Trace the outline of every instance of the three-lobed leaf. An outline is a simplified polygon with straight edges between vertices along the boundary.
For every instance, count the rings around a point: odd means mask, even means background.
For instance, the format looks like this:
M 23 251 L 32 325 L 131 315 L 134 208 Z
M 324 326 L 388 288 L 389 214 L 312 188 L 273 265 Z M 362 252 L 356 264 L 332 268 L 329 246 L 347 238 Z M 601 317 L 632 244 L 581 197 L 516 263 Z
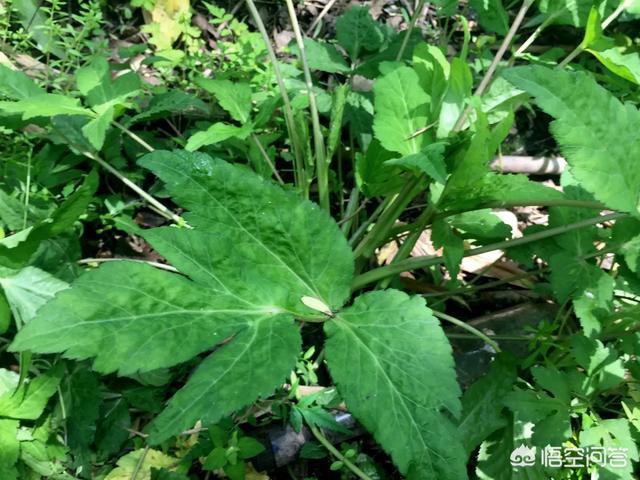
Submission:
M 184 216 L 195 229 L 159 228 L 142 232 L 149 242 L 185 276 L 178 275 L 133 262 L 110 263 L 86 274 L 39 311 L 37 317 L 19 332 L 11 348 L 41 352 L 64 352 L 65 357 L 77 359 L 93 357 L 96 371 L 129 374 L 175 365 L 213 347 L 218 347 L 169 404 L 168 408 L 150 428 L 155 443 L 192 426 L 199 419 L 213 422 L 274 389 L 292 367 L 300 348 L 300 335 L 291 315 L 319 316 L 300 301 L 303 296 L 311 296 L 336 309 L 348 296 L 353 267 L 350 249 L 336 224 L 316 206 L 264 181 L 250 170 L 199 154 L 156 152 L 140 161 L 162 179 L 175 200 L 190 211 Z
M 325 324 L 328 336 L 327 359 L 339 389 L 357 418 L 371 431 L 408 478 L 464 478 L 465 454 L 453 420 L 460 414 L 459 388 L 456 382 L 451 349 L 440 326 L 422 300 L 397 291 L 372 292 L 358 298 L 352 307 L 339 311 L 349 296 L 353 267 L 352 253 L 335 222 L 315 205 L 260 178 L 244 167 L 230 164 L 199 153 L 157 151 L 144 157 L 139 163 L 158 175 L 175 201 L 186 210 L 184 218 L 192 228 L 161 227 L 138 232 L 182 274 L 169 273 L 138 262 L 111 262 L 85 274 L 43 307 L 18 334 L 11 348 L 44 353 L 59 352 L 72 359 L 94 358 L 94 369 L 127 375 L 172 366 L 207 351 L 213 350 L 148 428 L 151 443 L 158 443 L 191 427 L 198 421 L 213 423 L 277 387 L 294 365 L 301 346 L 301 336 L 293 318 L 333 318 Z M 405 431 L 411 445 L 397 434 Z

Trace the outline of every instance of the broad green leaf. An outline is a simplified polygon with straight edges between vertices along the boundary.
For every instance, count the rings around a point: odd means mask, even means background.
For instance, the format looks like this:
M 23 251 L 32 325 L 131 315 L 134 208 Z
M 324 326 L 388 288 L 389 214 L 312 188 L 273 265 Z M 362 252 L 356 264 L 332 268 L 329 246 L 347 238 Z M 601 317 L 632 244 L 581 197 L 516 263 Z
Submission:
M 222 447 L 215 447 L 207 456 L 203 464 L 203 468 L 206 470 L 211 470 L 211 471 L 223 468 L 227 462 L 226 450 Z
M 64 371 L 64 365 L 59 363 L 48 371 L 36 377 L 25 382 L 12 392 L 6 392 L 0 396 L 0 417 L 6 417 L 18 419 L 36 420 L 40 417 L 49 400 L 56 392 Z
M 363 51 L 375 51 L 380 48 L 384 40 L 384 36 L 380 25 L 374 21 L 369 12 L 369 8 L 365 7 L 355 6 L 339 17 L 336 23 L 336 37 L 338 42 L 347 52 L 352 60 L 358 59 Z
M 216 265 L 228 288 L 244 297 L 270 298 L 269 304 L 300 313 L 312 311 L 305 308 L 300 300 L 303 295 L 317 298 L 333 310 L 339 308 L 349 296 L 353 264 L 352 254 L 344 237 L 332 219 L 311 202 L 302 201 L 295 195 L 267 182 L 244 167 L 235 166 L 200 153 L 158 151 L 144 157 L 140 162 L 142 166 L 150 169 L 164 181 L 174 200 L 189 211 L 183 215 L 189 223 L 209 238 L 207 242 L 202 242 L 203 237 L 188 238 L 189 232 L 179 235 L 175 229 L 166 228 L 146 231 L 147 233 L 168 231 L 165 242 L 156 234 L 153 238 L 147 236 L 156 249 L 182 271 L 214 288 L 221 289 L 212 274 Z M 271 291 L 265 295 L 251 282 L 238 276 L 238 271 L 251 272 L 261 279 L 270 280 Z M 286 300 L 281 303 L 273 303 L 279 286 L 283 286 L 282 295 Z M 215 237 L 232 239 L 229 245 Z M 194 264 L 193 259 L 199 259 L 201 264 Z
M 94 148 L 83 133 L 82 129 L 88 122 L 91 118 L 87 117 L 62 115 L 52 117 L 50 121 L 52 128 L 49 133 L 48 138 L 55 143 L 63 144 L 76 154 L 82 155 L 86 152 L 93 152 Z
M 42 88 L 35 84 L 35 82 L 25 74 L 17 70 L 13 70 L 2 64 L 0 64 L 0 94 L 14 100 L 20 100 L 46 93 Z
M 347 96 L 344 115 L 344 126 L 349 128 L 353 135 L 358 141 L 362 149 L 366 150 L 371 140 L 373 131 L 372 127 L 374 111 L 373 102 L 373 96 L 371 92 L 364 92 L 350 91 Z
M 357 185 L 366 197 L 372 197 L 391 194 L 398 191 L 406 181 L 401 175 L 401 170 L 397 167 L 386 163 L 397 155 L 383 148 L 375 138 L 371 142 L 365 154 L 358 152 L 356 154 L 356 164 L 355 173 Z
M 249 121 L 252 106 L 251 87 L 248 83 L 233 82 L 228 80 L 208 79 L 203 78 L 196 82 L 198 85 L 214 95 L 220 104 L 231 116 L 235 120 L 243 124 Z
M 447 84 L 447 88 L 442 99 L 436 134 L 436 138 L 444 138 L 448 136 L 457 122 L 466 106 L 466 101 L 471 95 L 473 80 L 472 74 L 469 66 L 466 61 L 460 58 L 453 58 Z
M 19 459 L 20 445 L 17 437 L 19 424 L 17 420 L 4 419 L 0 419 L 0 477 L 4 480 L 18 480 L 18 473 L 14 466 Z
M 276 329 L 275 323 L 284 322 L 294 336 L 298 334 L 286 315 L 277 315 L 278 307 L 253 306 L 232 295 L 223 295 L 179 276 L 134 263 L 124 262 L 104 266 L 83 276 L 40 311 L 33 328 L 23 327 L 13 347 L 23 349 L 31 348 L 41 352 L 66 350 L 65 357 L 84 358 L 95 355 L 94 368 L 105 373 L 118 369 L 122 375 L 151 370 L 182 362 L 234 335 L 234 339 L 211 356 L 176 399 L 178 406 L 185 398 L 194 405 L 188 410 L 179 409 L 171 402 L 166 412 L 159 419 L 152 438 L 161 440 L 194 425 L 201 413 L 214 421 L 218 418 L 212 416 L 226 414 L 254 399 L 246 395 L 253 391 L 247 388 L 241 396 L 241 390 L 246 384 L 247 363 L 258 372 L 258 364 L 266 366 L 261 382 L 269 382 L 269 388 L 255 382 L 250 385 L 262 387 L 256 394 L 266 393 L 286 377 L 286 372 L 272 367 L 279 359 L 290 368 L 295 364 L 298 345 L 293 354 L 281 348 L 271 351 L 270 346 L 282 341 L 282 330 L 272 339 L 267 338 L 268 329 Z M 240 362 L 244 355 L 264 354 L 266 348 L 270 361 L 266 364 L 251 356 Z M 207 407 L 218 397 L 224 400 L 217 409 L 212 410 Z M 224 380 L 224 390 L 216 380 L 216 371 Z M 253 348 L 248 353 L 242 348 L 249 345 Z M 266 331 L 256 332 L 263 324 Z M 270 373 L 280 376 L 274 380 Z M 224 371 L 216 370 L 225 364 Z M 227 358 L 224 352 L 231 352 Z
M 622 246 L 621 251 L 629 269 L 630 270 L 635 273 L 640 273 L 640 235 L 637 235 L 628 241 Z
M 572 175 L 584 189 L 610 208 L 637 214 L 640 200 L 640 172 L 634 159 L 640 149 L 640 139 L 630 125 L 640 124 L 640 114 L 635 106 L 622 103 L 610 93 L 596 83 L 592 76 L 582 72 L 576 73 L 536 66 L 514 68 L 503 73 L 506 79 L 534 96 L 538 105 L 547 113 L 556 118 L 550 127 L 569 164 Z
M 507 420 L 503 413 L 504 405 L 502 401 L 505 395 L 510 391 L 517 377 L 514 360 L 505 356 L 500 356 L 494 360 L 488 373 L 473 384 L 465 391 L 462 397 L 462 414 L 458 428 L 459 434 L 468 456 L 489 435 L 495 431 L 507 425 Z
M 308 61 L 309 67 L 314 70 L 331 73 L 348 73 L 351 69 L 344 58 L 338 51 L 336 47 L 332 44 L 321 42 L 308 38 L 304 38 L 304 45 Z M 297 55 L 299 50 L 296 44 L 290 47 Z
M 206 424 L 215 423 L 225 416 L 263 395 L 271 394 L 275 386 L 284 380 L 294 365 L 301 347 L 301 338 L 298 330 L 290 318 L 285 317 L 275 318 L 264 316 L 236 335 L 232 342 L 225 344 L 204 360 L 187 383 L 171 400 L 168 406 L 149 426 L 150 442 L 156 443 L 191 427 L 199 420 Z
M 514 86 L 502 77 L 497 77 L 492 82 L 487 92 L 482 96 L 481 109 L 487 116 L 488 124 L 494 124 L 503 120 L 513 113 L 514 108 L 523 102 L 527 98 L 527 94 Z M 470 121 L 474 121 L 476 113 L 472 112 L 470 115 Z
M 403 45 L 404 49 L 400 61 L 408 61 L 412 58 L 414 48 L 424 41 L 421 33 L 418 29 L 414 29 L 405 45 L 405 32 L 392 33 L 387 30 L 385 33 L 386 39 L 380 52 L 367 56 L 363 63 L 356 68 L 355 73 L 371 79 L 377 78 L 382 70 L 382 65 L 386 62 L 394 63 L 398 61 L 398 56 Z
M 330 163 L 338 147 L 343 131 L 343 121 L 347 99 L 350 92 L 350 87 L 346 84 L 338 85 L 334 90 L 332 101 L 332 105 L 329 131 L 326 142 L 327 149 L 326 154 L 326 162 Z
M 455 210 L 459 209 L 466 210 L 481 206 L 485 203 L 501 201 L 508 202 L 514 197 L 520 196 L 528 200 L 539 190 L 544 190 L 538 183 L 530 182 L 523 176 L 515 176 L 507 177 L 490 172 L 488 165 L 499 145 L 507 134 L 510 123 L 510 116 L 500 122 L 493 130 L 489 129 L 487 117 L 476 104 L 476 119 L 474 125 L 475 132 L 466 148 L 460 148 L 450 161 L 453 165 L 453 171 L 448 180 L 439 202 L 442 209 Z
M 489 147 L 491 135 L 486 121 L 486 117 L 481 115 L 476 123 L 476 131 L 471 138 L 467 148 L 462 150 L 451 161 L 454 165 L 453 171 L 448 180 L 440 200 L 440 204 L 444 209 L 451 203 L 456 203 L 462 200 L 466 200 L 472 188 L 489 173 L 488 163 L 490 159 Z M 460 191 L 466 191 L 462 199 L 460 199 Z
M 458 480 L 466 478 L 465 453 L 454 424 L 449 416 L 459 417 L 461 410 L 459 398 L 460 390 L 455 378 L 451 348 L 438 322 L 421 298 L 408 296 L 400 291 L 388 290 L 367 293 L 357 298 L 353 304 L 324 325 L 328 338 L 326 345 L 326 356 L 331 374 L 349 409 L 391 456 L 401 473 L 411 479 L 433 478 Z
M 337 310 L 349 296 L 353 268 L 351 251 L 335 222 L 318 207 L 240 167 L 196 153 L 158 151 L 143 158 L 140 163 L 161 177 L 173 199 L 188 211 L 184 216 L 193 229 L 163 227 L 144 231 L 143 235 L 163 257 L 167 258 L 183 275 L 161 271 L 141 263 L 115 262 L 86 273 L 39 311 L 37 317 L 19 332 L 11 349 L 63 353 L 68 358 L 80 359 L 95 357 L 94 368 L 101 372 L 118 371 L 125 376 L 181 363 L 208 349 L 219 347 L 202 365 L 153 426 L 153 441 L 160 441 L 203 419 L 212 422 L 274 389 L 294 365 L 299 346 L 299 334 L 291 315 L 320 318 L 321 314 L 305 306 L 300 298 L 310 295 Z M 247 375 L 254 371 L 257 379 L 247 384 Z M 181 408 L 186 400 L 190 408 Z M 220 408 L 209 408 L 215 402 Z
M 233 137 L 241 139 L 246 139 L 253 129 L 253 125 L 248 123 L 240 127 L 222 122 L 219 122 L 212 125 L 206 130 L 198 132 L 189 137 L 186 147 L 185 147 L 187 151 L 194 151 L 204 146 L 218 143 Z
M 29 97 L 13 102 L 4 101 L 0 102 L 0 110 L 8 113 L 21 114 L 23 120 L 39 117 L 51 117 L 57 115 L 71 115 L 94 116 L 93 112 L 80 106 L 79 100 L 65 95 L 48 93 L 39 93 L 41 94 Z
M 580 47 L 591 53 L 610 71 L 619 76 L 636 84 L 640 84 L 640 55 L 636 52 L 628 53 L 623 53 L 622 48 L 617 46 L 614 39 L 604 36 L 602 32 L 601 24 L 602 20 L 598 10 L 592 7 L 585 30 L 585 37 Z
M 318 405 L 313 406 L 307 406 L 303 408 L 294 407 L 300 414 L 306 424 L 312 426 L 345 434 L 349 434 L 351 432 L 335 420 L 333 416 L 324 408 Z
M 470 0 L 469 5 L 478 13 L 479 22 L 482 27 L 488 31 L 497 33 L 503 36 L 506 35 L 509 28 L 509 16 L 503 5 L 501 0 Z
M 389 160 L 385 162 L 388 165 L 396 165 L 418 173 L 423 173 L 438 183 L 443 184 L 446 182 L 447 173 L 444 158 L 444 152 L 447 144 L 443 142 L 437 142 L 426 146 L 421 152 L 405 156 L 398 159 Z
M 141 86 L 140 79 L 136 72 L 132 72 L 119 76 L 112 81 L 110 75 L 106 75 L 103 81 L 89 91 L 86 96 L 87 103 L 96 109 L 101 106 L 104 108 L 121 104 L 125 104 L 128 98 L 139 93 Z
M 130 120 L 130 124 L 162 118 L 169 115 L 202 116 L 200 117 L 208 116 L 210 112 L 209 106 L 197 97 L 181 90 L 172 90 L 165 93 L 155 95 L 151 98 L 147 107 L 140 113 L 136 115 Z
M 511 227 L 504 223 L 500 218 L 489 209 L 481 209 L 454 215 L 448 218 L 449 223 L 458 231 L 463 238 L 473 239 L 483 241 L 495 241 L 504 240 L 511 237 L 512 232 Z
M 79 68 L 76 72 L 76 84 L 79 91 L 85 96 L 95 88 L 109 83 L 110 79 L 108 62 L 103 57 L 97 57 L 89 65 Z
M 150 449 L 139 449 L 129 453 L 118 459 L 117 465 L 105 478 L 105 480 L 130 480 L 134 475 L 136 471 L 135 479 L 139 480 L 151 480 L 151 468 L 164 468 L 174 470 L 180 459 L 169 456 L 158 450 Z
M 430 98 L 420 85 L 419 77 L 411 67 L 401 66 L 378 78 L 374 84 L 375 102 L 374 132 L 376 137 L 385 149 L 405 155 L 419 153 L 429 140 L 429 134 L 413 135 L 420 129 L 426 126 L 429 116 L 430 108 L 429 104 Z
M 462 183 L 448 189 L 440 207 L 446 210 L 456 211 L 487 206 L 498 208 L 502 207 L 507 208 L 514 205 L 544 204 L 548 201 L 565 197 L 561 192 L 537 182 L 529 180 L 525 175 L 517 174 L 501 174 L 489 173 L 473 181 L 470 177 L 468 185 L 463 183 L 465 174 L 472 173 L 464 167 L 460 167 L 455 171 L 459 172 L 457 180 Z
M 3 395 L 8 392 L 11 393 L 16 389 L 19 383 L 20 379 L 20 375 L 14 371 L 2 368 L 0 368 L 0 395 Z
M 11 316 L 11 310 L 4 293 L 0 292 L 0 335 L 4 334 L 8 330 L 10 326 Z
M 67 358 L 83 359 L 95 356 L 94 369 L 105 373 L 117 370 L 123 375 L 170 366 L 187 360 L 245 327 L 257 318 L 279 312 L 277 308 L 236 306 L 237 300 L 230 295 L 217 295 L 205 285 L 199 286 L 181 276 L 158 270 L 144 264 L 128 262 L 104 264 L 98 269 L 86 273 L 73 283 L 71 288 L 59 293 L 54 300 L 40 309 L 36 318 L 21 330 L 14 341 L 13 348 L 17 350 L 31 350 L 43 353 L 64 351 Z
M 54 297 L 56 293 L 69 287 L 69 285 L 65 282 L 58 279 L 46 272 L 34 267 L 26 267 L 16 272 L 0 272 L 0 285 L 3 289 L 8 303 L 19 327 L 26 324 L 36 315 L 37 310 Z
M 431 97 L 430 105 L 431 109 L 430 118 L 438 118 L 439 116 L 443 98 L 447 89 L 447 82 L 450 74 L 451 66 L 440 48 L 426 43 L 422 43 L 417 45 L 413 52 L 413 66 L 420 80 L 420 83 L 423 88 Z
M 238 447 L 240 450 L 240 454 L 243 459 L 251 458 L 256 456 L 265 450 L 264 445 L 255 439 L 251 437 L 241 437 L 238 442 Z
M 106 133 L 110 126 L 114 116 L 114 108 L 111 105 L 99 113 L 97 118 L 92 119 L 82 128 L 82 132 L 96 150 L 101 150 L 105 140 Z

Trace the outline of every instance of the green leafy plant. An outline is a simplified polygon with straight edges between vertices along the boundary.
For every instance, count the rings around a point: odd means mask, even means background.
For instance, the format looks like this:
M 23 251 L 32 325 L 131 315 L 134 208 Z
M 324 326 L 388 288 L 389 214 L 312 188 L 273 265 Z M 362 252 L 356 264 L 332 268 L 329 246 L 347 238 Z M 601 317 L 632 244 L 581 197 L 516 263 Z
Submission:
M 353 268 L 351 254 L 342 235 L 326 214 L 246 171 L 202 154 L 154 152 L 140 162 L 161 177 L 175 197 L 190 212 L 184 216 L 192 230 L 167 227 L 146 231 L 145 238 L 191 280 L 133 263 L 106 265 L 80 279 L 71 289 L 39 311 L 39 316 L 19 332 L 13 348 L 44 352 L 63 351 L 68 358 L 80 359 L 95 356 L 94 368 L 105 373 L 113 371 L 129 374 L 170 366 L 211 348 L 229 336 L 233 337 L 205 360 L 194 375 L 149 428 L 154 444 L 190 428 L 198 419 L 209 424 L 275 388 L 294 366 L 301 341 L 293 317 L 327 322 L 327 359 L 338 387 L 354 412 L 393 456 L 404 474 L 412 469 L 417 477 L 431 471 L 443 475 L 457 475 L 448 462 L 434 459 L 457 454 L 450 440 L 456 436 L 453 418 L 459 414 L 459 390 L 454 379 L 451 351 L 439 326 L 422 301 L 394 291 L 366 294 L 344 311 L 339 310 L 348 296 Z M 415 444 L 409 452 L 394 433 L 399 429 L 411 431 Z M 395 363 L 425 365 L 422 372 L 403 373 L 394 367 Z M 391 409 L 396 420 L 388 425 L 378 425 L 377 417 Z M 110 285 L 102 306 L 96 309 L 95 294 Z M 369 398 L 372 393 L 358 378 L 366 379 L 377 388 L 375 401 Z M 429 350 L 408 347 L 407 342 L 430 342 Z M 439 434 L 429 434 L 419 425 L 438 426 Z M 361 370 L 350 371 L 343 366 L 356 364 L 362 357 Z M 462 467 L 461 452 L 449 460 Z M 69 307 L 80 314 L 72 319 L 67 314 Z M 256 210 L 255 193 L 259 193 L 261 207 Z M 240 264 L 248 280 L 238 277 Z M 430 399 L 420 392 L 428 384 Z M 151 338 L 146 335 L 150 327 L 156 332 Z M 52 335 L 65 330 L 65 337 Z M 424 358 L 413 358 L 423 350 Z
M 265 20 L 251 0 L 245 3 L 257 33 L 216 5 L 205 5 L 221 56 L 214 61 L 190 18 L 195 8 L 183 1 L 166 39 L 159 35 L 163 22 L 149 18 L 173 8 L 168 2 L 139 2 L 155 54 L 135 67 L 128 56 L 150 51 L 144 43 L 126 47 L 108 60 L 97 54 L 80 63 L 84 51 L 99 52 L 88 32 L 64 33 L 58 25 L 65 17 L 59 3 L 33 15 L 40 28 L 32 43 L 23 38 L 11 18 L 0 24 L 19 48 L 39 48 L 64 75 L 54 81 L 33 78 L 9 66 L 0 66 L 0 125 L 15 138 L 0 184 L 0 362 L 0 429 L 0 477 L 5 478 L 119 478 L 180 479 L 215 474 L 239 479 L 251 472 L 250 462 L 265 449 L 253 431 L 286 423 L 297 435 L 313 435 L 300 456 L 326 461 L 316 474 L 352 478 L 465 479 L 568 478 L 633 478 L 638 461 L 638 303 L 640 175 L 636 167 L 638 108 L 635 46 L 606 29 L 619 17 L 634 15 L 634 5 L 535 3 L 540 14 L 524 22 L 534 2 L 522 2 L 514 13 L 499 2 L 469 2 L 481 26 L 453 14 L 455 5 L 439 4 L 435 15 L 446 22 L 423 22 L 424 1 L 406 19 L 406 30 L 397 32 L 359 5 L 342 13 L 335 22 L 335 40 L 305 37 L 294 1 L 284 2 L 281 13 L 292 25 L 289 63 L 275 52 Z M 504 152 L 518 151 L 525 119 L 539 121 L 568 165 L 554 188 L 520 174 L 505 174 L 493 166 Z M 479 303 L 480 291 L 506 285 L 509 294 L 542 300 L 534 323 L 511 334 L 467 319 L 495 306 Z M 626 465 L 532 466 L 528 471 L 513 464 L 511 454 L 550 447 L 624 449 Z M 525 53 L 554 24 L 585 27 L 569 55 Z M 334 447 L 330 433 L 350 434 L 332 415 L 335 408 L 348 410 L 368 433 L 362 442 Z M 460 370 L 461 356 L 486 355 L 489 371 L 460 386 L 453 350 Z M 465 265 L 466 258 L 491 253 L 498 256 L 479 270 Z M 508 63 L 503 59 L 520 28 L 530 30 Z M 100 25 L 102 10 L 92 3 L 81 13 Z M 526 228 L 505 221 L 503 209 L 515 209 Z M 153 87 L 142 81 L 150 71 L 168 84 Z M 62 58 L 55 46 L 70 48 L 68 37 L 79 43 Z M 496 51 L 488 36 L 504 37 Z M 185 51 L 196 58 L 178 65 Z M 540 110 L 552 118 L 548 131 Z

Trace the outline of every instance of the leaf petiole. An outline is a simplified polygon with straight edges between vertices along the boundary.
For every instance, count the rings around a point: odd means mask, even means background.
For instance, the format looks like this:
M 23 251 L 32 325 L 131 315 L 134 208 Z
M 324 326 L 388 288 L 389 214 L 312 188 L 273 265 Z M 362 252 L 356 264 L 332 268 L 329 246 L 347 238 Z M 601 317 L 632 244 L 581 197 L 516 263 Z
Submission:
M 337 450 L 321 432 L 318 428 L 313 426 L 309 425 L 310 430 L 319 442 L 334 456 L 340 461 L 348 468 L 358 477 L 363 480 L 370 480 L 372 479 Z

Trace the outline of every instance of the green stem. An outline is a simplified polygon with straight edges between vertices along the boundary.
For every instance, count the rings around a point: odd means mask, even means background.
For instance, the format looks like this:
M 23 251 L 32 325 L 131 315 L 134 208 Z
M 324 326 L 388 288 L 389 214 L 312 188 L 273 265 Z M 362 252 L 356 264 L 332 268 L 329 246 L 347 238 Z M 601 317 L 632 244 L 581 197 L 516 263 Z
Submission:
M 137 477 L 141 470 L 144 463 L 146 457 L 150 449 L 150 445 L 147 445 L 144 449 L 140 456 L 140 457 L 131 476 L 131 480 L 136 480 Z
M 261 154 L 265 162 L 270 169 L 277 180 L 281 185 L 285 185 L 285 183 L 279 174 L 275 166 L 271 160 L 269 156 L 257 135 L 255 133 L 251 133 L 251 138 Z
M 349 239 L 349 245 L 353 247 L 358 240 L 363 234 L 366 230 L 388 207 L 391 203 L 395 197 L 388 196 L 378 206 L 370 216 L 361 224 L 353 235 Z
M 412 15 L 409 26 L 405 32 L 404 36 L 403 41 L 396 57 L 396 61 L 400 61 L 403 56 L 412 32 L 415 27 L 417 20 L 421 13 L 427 0 L 420 0 L 417 6 Z
M 489 345 L 493 348 L 495 352 L 499 353 L 501 350 L 498 344 L 488 336 L 479 330 L 465 322 L 444 313 L 433 310 L 432 312 L 436 317 L 446 321 L 455 325 L 467 331 L 473 335 L 479 338 Z
M 126 134 L 135 141 L 148 151 L 151 152 L 155 151 L 155 149 L 140 137 L 136 134 L 115 120 L 111 122 L 119 129 Z
M 184 225 L 185 223 L 184 219 L 174 213 L 148 193 L 126 177 L 108 163 L 99 157 L 89 152 L 82 152 L 85 156 L 95 161 L 106 170 L 118 178 L 127 186 L 135 192 L 142 198 L 155 207 L 162 216 L 169 220 L 174 222 L 179 225 Z
M 24 209 L 23 216 L 23 229 L 26 229 L 27 225 L 28 217 L 28 211 L 30 200 L 31 176 L 32 155 L 33 151 L 33 147 L 31 147 L 27 156 L 27 169 L 25 187 Z
M 625 213 L 613 213 L 607 215 L 599 216 L 562 226 L 551 228 L 519 238 L 499 242 L 465 251 L 463 255 L 465 257 L 472 256 L 496 250 L 504 249 L 526 244 L 600 223 L 627 217 L 629 215 Z M 356 290 L 378 280 L 404 272 L 440 264 L 444 263 L 444 258 L 440 256 L 425 256 L 410 258 L 397 263 L 377 268 L 364 273 L 356 277 L 352 284 L 352 290 Z
M 501 335 L 487 335 L 487 337 L 495 340 L 512 341 L 531 341 L 536 338 L 533 336 L 528 337 L 526 336 Z M 476 337 L 476 335 L 449 333 L 445 332 L 445 335 L 449 338 L 469 339 Z
M 157 262 L 126 257 L 127 258 L 114 257 L 110 258 L 87 258 L 81 259 L 76 262 L 81 265 L 89 265 L 99 263 L 105 263 L 122 261 L 131 262 L 144 263 L 159 269 L 175 273 L 179 273 L 179 270 L 172 266 L 164 263 Z
M 413 178 L 406 182 L 401 191 L 395 196 L 382 213 L 379 220 L 368 234 L 354 250 L 354 257 L 370 257 L 378 246 L 388 237 L 388 231 L 399 217 L 406 207 L 421 190 L 420 186 L 423 176 Z
M 397 263 L 407 258 L 410 254 L 427 225 L 429 225 L 432 221 L 437 208 L 435 204 L 431 203 L 421 214 L 416 221 L 411 232 L 402 243 L 392 261 L 391 264 Z M 383 289 L 386 288 L 391 280 L 391 276 L 380 281 L 379 288 Z
M 295 10 L 292 0 L 286 0 L 287 7 L 290 19 L 298 47 L 300 59 L 302 63 L 307 90 L 311 115 L 314 138 L 315 160 L 318 184 L 319 200 L 320 205 L 324 210 L 329 210 L 328 167 L 325 159 L 324 140 L 322 133 L 314 88 L 311 73 L 306 54 L 302 33 L 300 29 Z
M 359 210 L 358 206 L 360 190 L 356 187 L 352 189 L 342 222 L 341 228 L 344 235 L 348 236 L 350 230 L 353 223 L 353 219 Z
M 601 28 L 603 31 L 631 4 L 633 0 L 624 0 L 609 17 L 606 18 L 601 24 Z M 576 47 L 562 62 L 558 64 L 556 68 L 563 68 L 567 65 L 584 50 L 582 43 Z
M 559 14 L 552 14 L 547 17 L 534 31 L 522 44 L 516 51 L 513 57 L 518 57 L 522 55 L 537 38 L 541 34 L 544 29 L 552 23 Z
M 303 191 L 307 191 L 306 184 L 306 172 L 304 166 L 304 150 L 299 137 L 290 100 L 288 94 L 269 35 L 253 0 L 245 0 L 248 8 L 256 25 L 262 36 L 270 59 L 283 102 L 283 106 L 285 117 L 285 121 L 290 138 L 293 152 L 294 162 L 294 171 L 296 186 Z
M 538 270 L 534 270 L 511 276 L 506 278 L 485 283 L 480 285 L 468 287 L 463 287 L 456 289 L 431 293 L 424 293 L 420 295 L 426 298 L 430 298 L 445 297 L 473 293 L 510 283 L 543 273 L 547 270 L 548 266 Z
M 319 429 L 314 426 L 309 425 L 310 430 L 319 442 L 334 456 L 340 461 L 348 468 L 358 477 L 363 480 L 371 480 L 371 478 L 349 460 L 331 444 L 327 438 L 323 435 Z

